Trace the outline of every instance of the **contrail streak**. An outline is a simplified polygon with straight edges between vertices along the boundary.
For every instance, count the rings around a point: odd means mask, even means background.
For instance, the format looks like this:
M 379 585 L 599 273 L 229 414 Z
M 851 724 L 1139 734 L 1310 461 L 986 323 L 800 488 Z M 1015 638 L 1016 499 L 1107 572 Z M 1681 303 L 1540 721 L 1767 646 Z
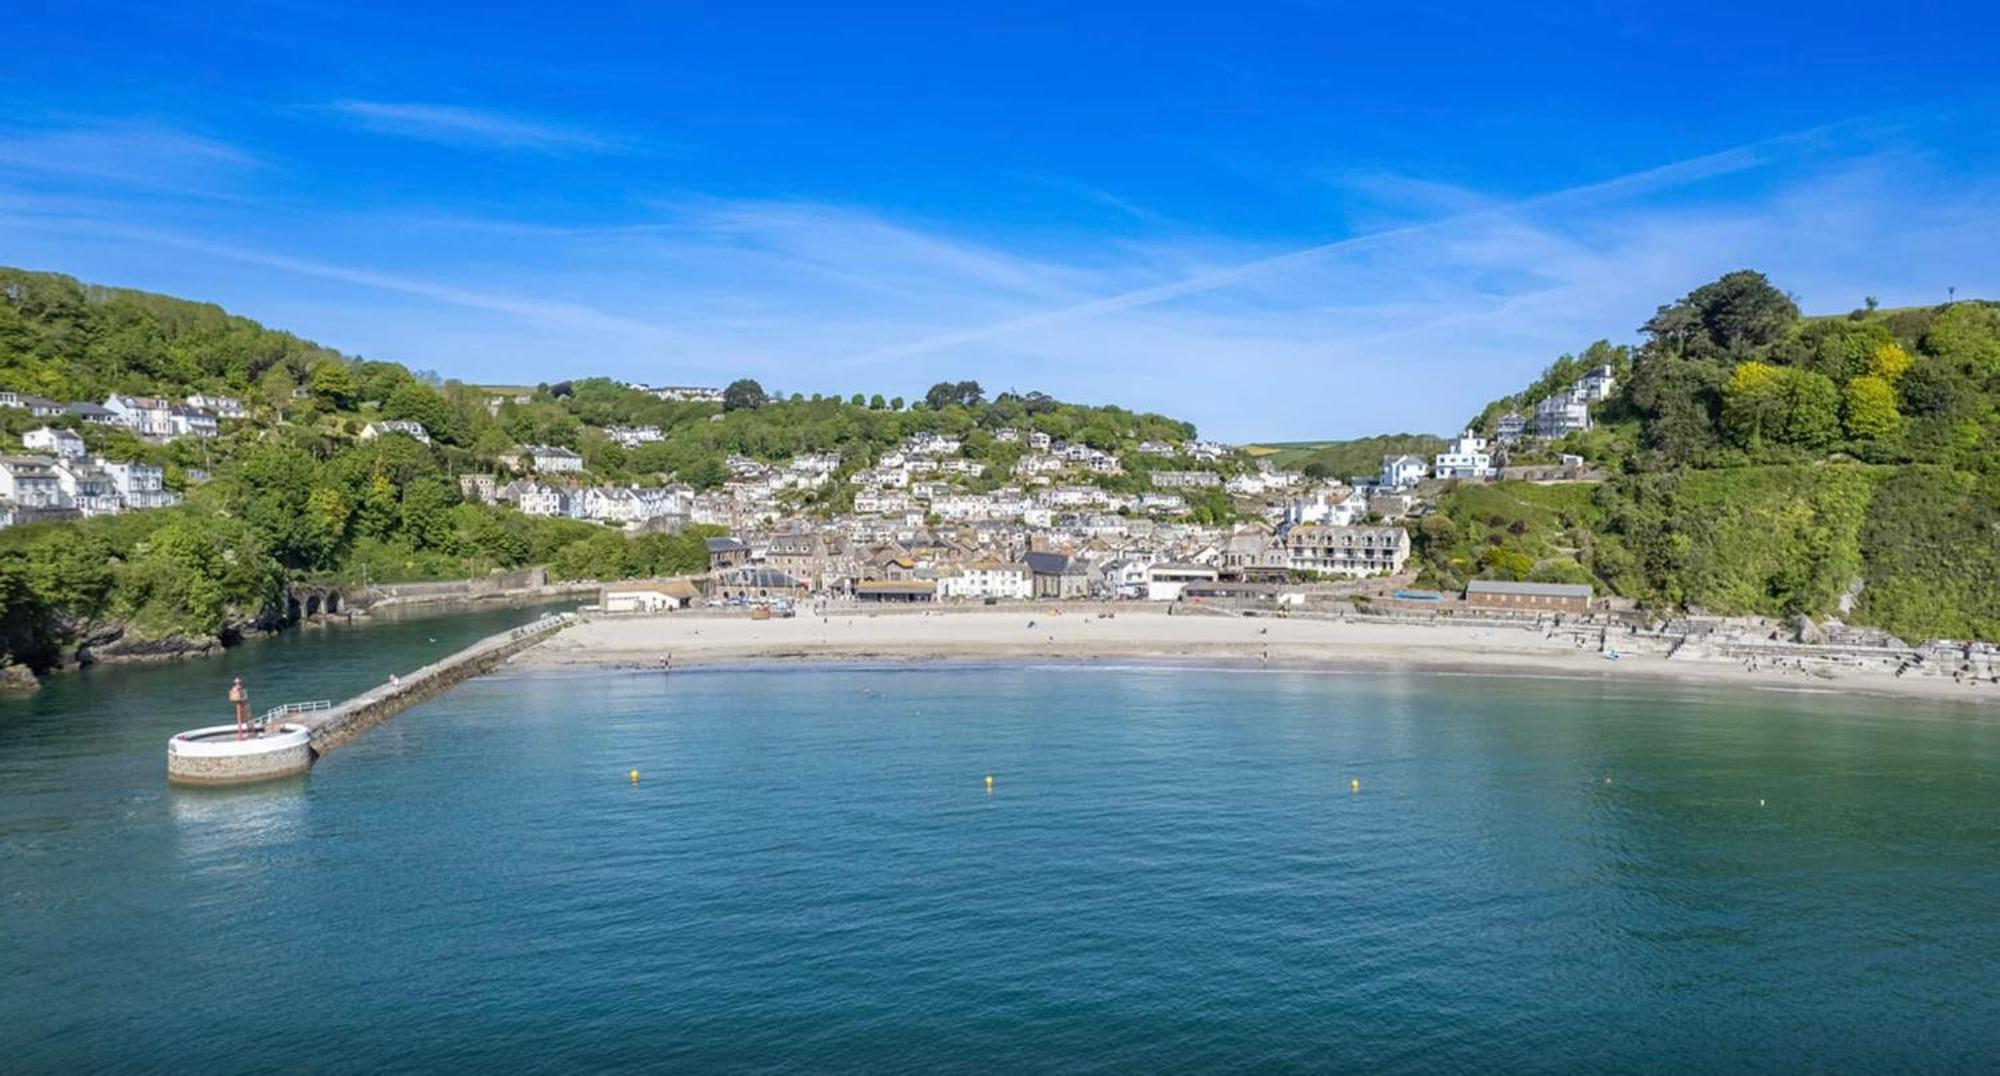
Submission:
M 1119 312 L 1218 289 L 1337 254 L 1369 248 L 1452 227 L 1559 204 L 1666 188 L 1747 170 L 1780 160 L 1824 139 L 1835 130 L 1859 122 L 1851 120 L 1779 136 L 1589 184 L 1533 196 L 1498 205 L 1313 246 L 1181 279 L 976 327 L 936 334 L 903 344 L 877 349 L 840 365 L 853 366 L 890 361 L 1058 323 Z

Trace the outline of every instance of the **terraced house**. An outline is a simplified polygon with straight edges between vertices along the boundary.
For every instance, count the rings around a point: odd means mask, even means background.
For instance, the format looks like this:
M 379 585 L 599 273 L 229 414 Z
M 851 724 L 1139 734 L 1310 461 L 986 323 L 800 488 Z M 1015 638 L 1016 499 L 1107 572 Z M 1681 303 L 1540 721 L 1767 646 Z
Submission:
M 1300 524 L 1287 530 L 1282 539 L 1291 571 L 1361 577 L 1400 572 L 1409 556 L 1411 546 L 1408 532 L 1399 527 Z

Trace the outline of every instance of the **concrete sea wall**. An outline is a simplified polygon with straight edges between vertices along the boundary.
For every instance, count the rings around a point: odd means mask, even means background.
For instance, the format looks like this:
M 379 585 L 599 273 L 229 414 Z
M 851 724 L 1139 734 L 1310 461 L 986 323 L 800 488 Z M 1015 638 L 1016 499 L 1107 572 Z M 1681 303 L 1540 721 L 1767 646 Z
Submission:
M 408 707 L 435 696 L 464 681 L 490 671 L 518 653 L 544 641 L 575 622 L 573 614 L 556 614 L 483 640 L 449 656 L 302 720 L 311 731 L 311 744 L 315 754 L 324 754 L 349 742 Z

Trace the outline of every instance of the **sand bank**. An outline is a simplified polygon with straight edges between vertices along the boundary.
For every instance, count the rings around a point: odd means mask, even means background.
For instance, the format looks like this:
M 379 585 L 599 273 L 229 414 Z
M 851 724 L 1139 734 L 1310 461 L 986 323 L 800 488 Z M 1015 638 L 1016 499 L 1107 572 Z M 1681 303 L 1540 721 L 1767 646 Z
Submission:
M 1170 660 L 1314 667 L 1367 666 L 1503 674 L 1556 675 L 1614 679 L 1656 678 L 1796 691 L 1820 691 L 2000 704 L 2000 686 L 1957 684 L 1947 677 L 1911 675 L 1896 678 L 1888 668 L 1839 668 L 1826 675 L 1764 664 L 1754 672 L 1741 661 L 1676 658 L 1608 641 L 1620 656 L 1610 661 L 1595 643 L 1531 628 L 1208 615 L 1169 615 L 1159 606 L 1121 605 L 1108 617 L 1102 607 L 1031 607 L 879 611 L 845 606 L 827 614 L 758 621 L 744 616 L 688 613 L 591 619 L 516 659 L 516 667 L 612 667 L 657 669 L 669 654 L 675 667 L 791 660 L 862 661 Z

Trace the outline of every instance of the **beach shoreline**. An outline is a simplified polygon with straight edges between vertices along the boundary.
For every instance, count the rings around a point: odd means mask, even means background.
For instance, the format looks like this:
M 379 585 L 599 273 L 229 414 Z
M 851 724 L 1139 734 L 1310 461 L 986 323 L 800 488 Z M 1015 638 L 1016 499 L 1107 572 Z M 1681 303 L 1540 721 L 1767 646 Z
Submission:
M 1938 675 L 1895 676 L 1890 663 L 1814 671 L 1768 662 L 1754 670 L 1743 660 L 1668 656 L 1642 646 L 1625 649 L 1614 632 L 1606 642 L 1616 659 L 1576 637 L 1526 625 L 1406 624 L 1308 618 L 1171 615 L 1155 606 L 1018 607 L 879 611 L 855 607 L 760 621 L 745 616 L 690 613 L 592 618 L 513 660 L 515 669 L 555 670 L 726 667 L 746 667 L 811 663 L 906 666 L 1048 663 L 1103 665 L 1121 662 L 1308 671 L 1411 671 L 1467 675 L 1557 677 L 1610 683 L 1641 680 L 1807 693 L 1839 693 L 1992 705 L 2000 702 L 2000 686 L 1963 684 Z

